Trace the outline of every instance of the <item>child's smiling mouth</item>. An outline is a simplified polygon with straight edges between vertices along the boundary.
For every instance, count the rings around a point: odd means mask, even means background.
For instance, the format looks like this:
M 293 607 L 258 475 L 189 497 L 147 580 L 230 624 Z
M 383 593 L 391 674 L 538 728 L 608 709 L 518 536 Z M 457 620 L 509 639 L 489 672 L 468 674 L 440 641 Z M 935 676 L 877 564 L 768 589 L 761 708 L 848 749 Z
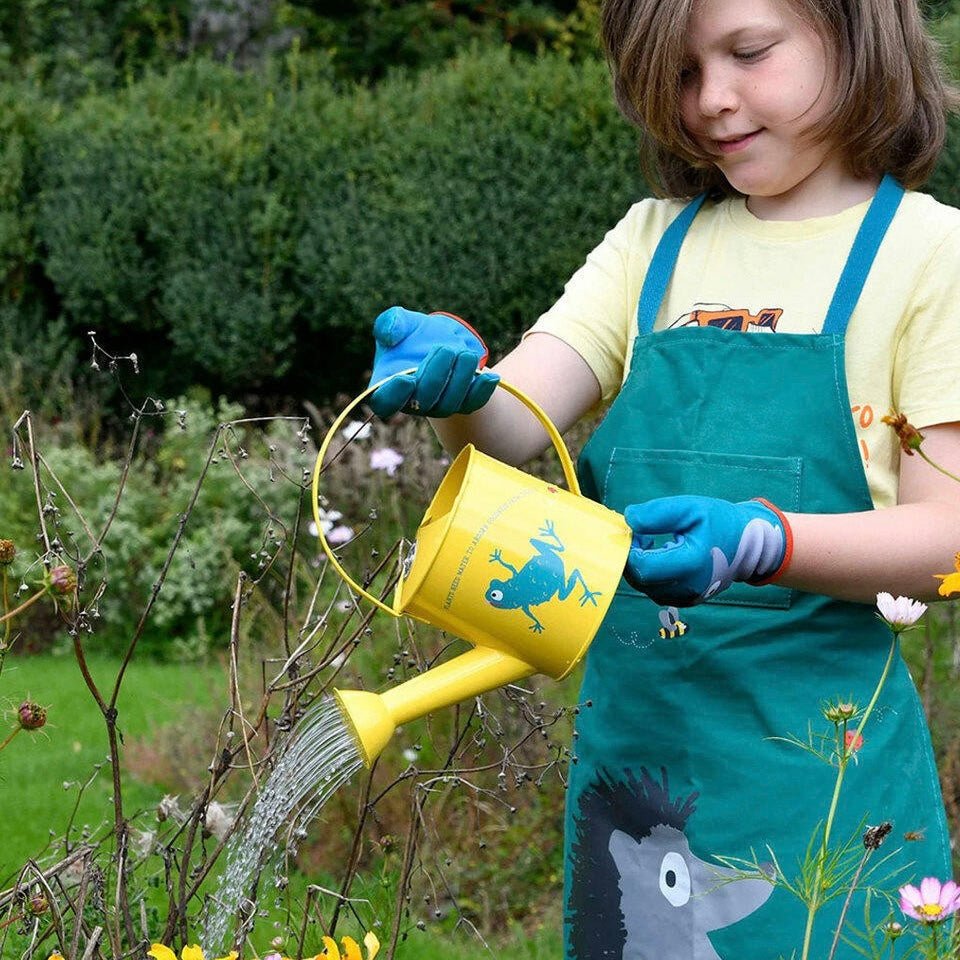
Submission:
M 722 139 L 715 139 L 712 141 L 718 153 L 726 155 L 743 149 L 753 142 L 759 135 L 762 131 L 762 127 L 754 131 L 738 136 Z

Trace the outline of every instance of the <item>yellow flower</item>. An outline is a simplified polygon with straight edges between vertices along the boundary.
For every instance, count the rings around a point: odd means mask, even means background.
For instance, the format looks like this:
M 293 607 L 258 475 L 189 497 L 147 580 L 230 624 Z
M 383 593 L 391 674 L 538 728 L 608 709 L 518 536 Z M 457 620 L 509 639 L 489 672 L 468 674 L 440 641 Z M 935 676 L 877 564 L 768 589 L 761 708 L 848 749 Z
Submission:
M 324 935 L 322 939 L 325 948 L 323 953 L 316 956 L 313 960 L 374 960 L 379 951 L 380 945 L 379 940 L 373 932 L 367 932 L 364 937 L 364 944 L 366 948 L 366 957 L 362 958 L 359 946 L 353 938 L 347 936 L 342 939 L 344 954 L 342 955 L 333 938 Z
M 161 944 L 154 943 L 151 947 L 147 954 L 155 960 L 177 960 L 176 954 L 169 948 Z M 202 949 L 197 945 L 183 947 L 181 954 L 181 960 L 206 960 Z M 238 952 L 232 951 L 225 957 L 219 958 L 217 960 L 237 960 L 238 956 Z
M 960 553 L 957 553 L 954 560 L 955 566 L 955 572 L 943 575 L 934 575 L 941 583 L 938 589 L 938 593 L 943 597 L 947 597 L 954 593 L 960 592 Z
M 49 956 L 47 960 L 64 960 L 64 958 L 59 952 L 55 952 Z

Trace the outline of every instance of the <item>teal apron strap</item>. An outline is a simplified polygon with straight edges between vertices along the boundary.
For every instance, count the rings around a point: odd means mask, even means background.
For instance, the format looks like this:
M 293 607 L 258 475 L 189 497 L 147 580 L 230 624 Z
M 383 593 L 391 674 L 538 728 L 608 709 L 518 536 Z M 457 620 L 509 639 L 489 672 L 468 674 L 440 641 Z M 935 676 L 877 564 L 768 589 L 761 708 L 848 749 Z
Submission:
M 857 303 L 879 247 L 904 195 L 904 188 L 889 174 L 885 174 L 862 222 L 834 293 L 822 330 L 824 334 L 844 334 L 851 315 Z
M 904 195 L 904 189 L 891 175 L 885 174 L 859 229 L 835 290 L 822 330 L 824 334 L 843 334 L 861 294 L 862 289 L 879 247 Z M 638 334 L 643 335 L 651 333 L 683 242 L 691 224 L 706 198 L 705 192 L 692 200 L 667 228 L 658 244 L 645 277 L 638 305 Z
M 671 278 L 680 249 L 690 225 L 708 195 L 704 192 L 692 200 L 680 213 L 669 226 L 662 236 L 655 251 L 645 277 L 638 305 L 638 326 L 640 334 L 651 334 L 667 286 Z

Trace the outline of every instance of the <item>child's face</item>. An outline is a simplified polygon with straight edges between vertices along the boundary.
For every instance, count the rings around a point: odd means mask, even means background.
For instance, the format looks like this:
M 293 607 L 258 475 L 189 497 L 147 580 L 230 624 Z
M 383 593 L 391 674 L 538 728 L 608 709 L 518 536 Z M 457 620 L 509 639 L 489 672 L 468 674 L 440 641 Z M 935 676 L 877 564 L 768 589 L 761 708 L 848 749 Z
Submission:
M 787 197 L 833 179 L 845 165 L 830 143 L 814 143 L 803 133 L 824 115 L 831 102 L 834 83 L 823 42 L 813 27 L 801 19 L 787 0 L 697 0 L 688 27 L 687 54 L 681 94 L 681 116 L 684 126 L 736 190 L 750 197 Z

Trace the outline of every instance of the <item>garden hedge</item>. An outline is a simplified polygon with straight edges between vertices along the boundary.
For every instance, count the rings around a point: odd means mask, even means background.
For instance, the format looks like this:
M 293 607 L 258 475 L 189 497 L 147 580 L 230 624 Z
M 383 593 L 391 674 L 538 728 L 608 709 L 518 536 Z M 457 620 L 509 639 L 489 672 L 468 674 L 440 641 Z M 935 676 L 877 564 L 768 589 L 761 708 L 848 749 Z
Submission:
M 108 95 L 90 96 L 65 109 L 19 87 L 0 87 L 0 124 L 6 133 L 0 170 L 0 277 L 4 278 L 0 318 L 10 330 L 19 323 L 24 351 L 52 349 L 45 334 L 86 354 L 85 331 L 95 328 L 107 350 L 141 355 L 145 388 L 166 397 L 198 381 L 234 396 L 253 393 L 322 398 L 359 386 L 370 357 L 370 323 L 377 312 L 396 301 L 414 308 L 452 310 L 474 321 L 496 348 L 507 344 L 555 299 L 586 253 L 645 190 L 638 172 L 634 135 L 612 106 L 606 67 L 597 61 L 574 64 L 555 54 L 529 61 L 499 50 L 476 52 L 416 76 L 395 75 L 375 88 L 337 92 L 324 58 L 291 56 L 260 73 L 244 73 L 197 59 Z M 945 156 L 930 186 L 940 199 L 960 205 L 960 127 L 954 123 Z M 10 362 L 9 340 L 0 362 Z

